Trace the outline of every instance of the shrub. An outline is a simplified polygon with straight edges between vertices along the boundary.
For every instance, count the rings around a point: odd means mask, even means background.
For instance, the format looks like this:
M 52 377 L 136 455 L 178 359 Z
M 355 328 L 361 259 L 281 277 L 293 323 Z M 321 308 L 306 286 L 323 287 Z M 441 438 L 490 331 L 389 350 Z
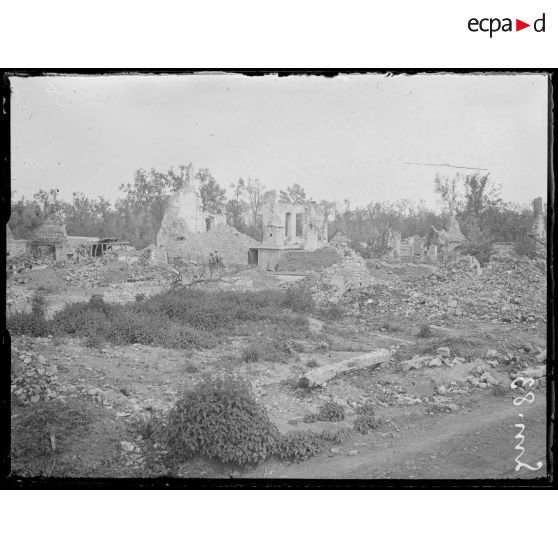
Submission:
M 288 287 L 288 289 L 283 293 L 283 299 L 281 302 L 281 306 L 288 308 L 295 312 L 308 311 L 313 311 L 315 304 L 310 291 L 307 287 L 299 285 Z
M 333 431 L 326 431 L 321 433 L 320 436 L 324 441 L 337 444 L 341 443 L 347 439 L 349 435 L 349 430 L 345 428 L 344 429 L 340 429 Z
M 373 406 L 368 402 L 356 409 L 357 416 L 353 424 L 353 429 L 358 432 L 365 435 L 371 430 L 377 428 L 379 424 L 378 420 L 375 417 L 375 412 Z
M 37 337 L 45 337 L 52 333 L 52 330 L 49 323 L 41 316 L 33 313 L 19 312 L 8 317 L 7 322 L 8 328 L 12 335 L 27 335 Z
M 485 242 L 468 242 L 456 248 L 456 251 L 464 255 L 469 255 L 473 256 L 478 260 L 481 265 L 485 265 L 489 262 L 490 258 L 495 252 L 494 248 L 491 242 Z
M 92 334 L 87 338 L 86 342 L 86 346 L 90 348 L 102 348 L 104 344 L 102 337 L 97 334 Z
M 200 372 L 199 368 L 195 365 L 191 363 L 187 363 L 184 370 L 186 374 L 197 374 Z
M 162 415 L 152 410 L 147 414 L 141 415 L 135 422 L 135 428 L 139 435 L 146 440 L 158 439 L 163 431 L 163 422 Z
M 95 415 L 90 405 L 80 400 L 70 400 L 63 402 L 56 400 L 39 402 L 18 413 L 18 418 L 12 421 L 12 444 L 11 448 L 12 470 L 14 474 L 23 471 L 34 476 L 54 474 L 54 464 L 52 460 L 56 454 L 61 455 L 71 446 L 72 440 L 78 439 L 86 433 L 95 419 Z M 54 450 L 51 441 L 51 434 L 55 435 L 56 445 Z
M 345 416 L 345 411 L 343 407 L 339 404 L 333 401 L 328 401 L 319 407 L 317 415 L 317 420 L 324 421 L 336 422 L 344 420 Z
M 250 346 L 243 349 L 241 357 L 241 362 L 255 362 L 260 360 L 261 356 L 260 352 L 258 348 L 254 346 Z
M 314 358 L 307 361 L 306 362 L 306 366 L 310 368 L 314 368 L 319 367 L 319 365 L 318 361 Z
M 492 395 L 500 397 L 508 396 L 510 393 L 510 388 L 504 384 L 500 383 L 493 385 L 491 390 L 492 394 Z
M 531 259 L 536 259 L 534 258 L 540 257 L 541 249 L 541 245 L 537 243 L 537 241 L 530 237 L 525 235 L 518 239 L 514 244 L 514 249 L 517 255 L 521 256 L 525 256 Z M 545 248 L 541 252 L 546 253 Z
M 261 462 L 274 453 L 279 437 L 277 429 L 271 422 L 265 409 L 255 401 L 248 383 L 233 379 L 205 379 L 192 390 L 185 393 L 177 402 L 169 414 L 166 441 L 171 457 L 178 460 L 185 460 L 197 455 L 204 457 L 242 466 Z
M 433 336 L 434 335 L 429 325 L 422 325 L 419 330 L 417 334 L 417 337 L 424 338 L 429 338 Z
M 44 320 L 46 312 L 46 305 L 47 307 L 46 301 L 45 292 L 41 290 L 38 290 L 34 292 L 31 302 L 31 312 L 38 317 Z
M 324 442 L 320 435 L 309 431 L 297 431 L 290 432 L 285 435 L 278 441 L 275 452 L 276 457 L 285 461 L 299 462 L 310 458 L 317 454 L 322 449 Z
M 332 320 L 337 320 L 343 317 L 345 313 L 345 308 L 341 303 L 337 302 L 338 303 L 331 303 L 321 307 L 319 312 L 319 316 L 325 319 Z

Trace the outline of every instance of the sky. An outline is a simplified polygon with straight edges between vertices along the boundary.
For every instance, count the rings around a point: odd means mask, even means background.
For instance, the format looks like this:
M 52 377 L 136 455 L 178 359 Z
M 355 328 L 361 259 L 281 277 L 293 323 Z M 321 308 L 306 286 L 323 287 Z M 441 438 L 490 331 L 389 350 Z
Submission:
M 254 77 L 226 74 L 175 76 L 152 76 L 148 75 L 12 77 L 11 122 L 12 189 L 29 199 L 39 189 L 58 188 L 63 199 L 70 201 L 73 191 L 114 200 L 121 195 L 119 185 L 133 181 L 134 171 L 140 168 L 164 170 L 191 162 L 195 168 L 208 167 L 221 186 L 227 187 L 241 177 L 258 177 L 267 188 L 284 189 L 298 182 L 314 200 L 351 201 L 353 207 L 375 202 L 409 198 L 435 208 L 434 174 L 454 175 L 458 169 L 430 164 L 485 168 L 495 182 L 501 184 L 504 200 L 525 204 L 547 192 L 547 77 L 533 74 L 513 75 L 432 74 L 387 76 L 378 74 L 343 75 L 333 78 L 313 76 L 278 77 L 274 75 Z

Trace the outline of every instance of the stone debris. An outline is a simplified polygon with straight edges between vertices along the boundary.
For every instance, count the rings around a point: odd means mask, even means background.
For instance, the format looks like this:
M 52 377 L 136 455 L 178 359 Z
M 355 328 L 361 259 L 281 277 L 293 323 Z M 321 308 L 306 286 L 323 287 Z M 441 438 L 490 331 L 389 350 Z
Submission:
M 58 369 L 56 365 L 46 366 L 45 359 L 33 353 L 25 351 L 20 351 L 16 348 L 12 348 L 12 363 L 11 392 L 13 398 L 20 404 L 25 405 L 56 399 L 65 400 L 65 387 L 60 384 L 58 380 Z
M 457 267 L 435 268 L 431 266 L 428 273 L 393 274 L 389 281 L 377 279 L 367 285 L 345 290 L 342 300 L 353 314 L 388 315 L 395 318 L 412 316 L 427 319 L 439 318 L 444 316 L 473 319 L 479 321 L 530 323 L 546 321 L 546 269 L 534 261 L 503 256 L 493 256 L 480 275 L 475 272 L 476 264 L 467 265 L 464 270 Z M 459 256 L 455 261 L 472 262 L 471 257 Z M 325 293 L 322 298 L 328 299 Z
M 372 285 L 374 281 L 368 270 L 365 260 L 351 249 L 345 247 L 339 249 L 343 260 L 318 272 L 310 272 L 302 283 L 309 287 L 315 300 L 322 304 L 345 302 L 352 297 L 352 293 L 357 293 Z

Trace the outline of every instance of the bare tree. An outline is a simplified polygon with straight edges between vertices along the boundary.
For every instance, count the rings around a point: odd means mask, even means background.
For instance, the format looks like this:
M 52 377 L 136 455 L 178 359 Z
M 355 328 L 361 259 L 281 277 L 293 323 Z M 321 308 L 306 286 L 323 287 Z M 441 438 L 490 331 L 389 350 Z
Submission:
M 253 179 L 249 177 L 246 186 L 246 191 L 248 198 L 248 203 L 250 223 L 253 227 L 257 227 L 260 219 L 263 194 L 265 189 L 258 178 Z

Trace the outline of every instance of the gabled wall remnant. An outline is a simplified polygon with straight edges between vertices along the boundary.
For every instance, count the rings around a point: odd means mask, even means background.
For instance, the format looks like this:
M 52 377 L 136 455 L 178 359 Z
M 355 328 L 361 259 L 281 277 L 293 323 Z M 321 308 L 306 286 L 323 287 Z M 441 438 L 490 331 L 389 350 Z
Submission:
M 467 242 L 467 238 L 461 233 L 459 223 L 453 214 L 449 219 L 448 223 L 447 230 L 437 230 L 432 224 L 427 240 L 427 247 L 433 244 L 437 246 L 440 251 L 451 251 L 463 243 Z
M 210 253 L 217 251 L 219 257 L 224 264 L 247 264 L 249 249 L 260 244 L 249 236 L 241 233 L 226 223 L 226 218 L 224 214 L 213 214 L 203 211 L 201 201 L 196 189 L 200 186 L 199 180 L 195 178 L 193 166 L 188 166 L 186 173 L 183 187 L 173 196 L 164 215 L 160 229 L 157 235 L 157 247 L 152 249 L 152 257 L 156 260 L 166 260 L 167 253 L 170 257 L 179 257 L 191 262 L 208 263 L 210 259 Z
M 157 246 L 162 247 L 167 246 L 183 239 L 185 233 L 205 233 L 217 226 L 226 224 L 226 218 L 224 214 L 213 214 L 203 211 L 200 198 L 195 188 L 199 185 L 199 180 L 195 178 L 193 166 L 189 166 L 186 170 L 184 185 L 172 198 L 164 215 L 160 229 L 157 235 Z
M 314 250 L 327 245 L 327 220 L 316 202 L 308 202 L 304 204 L 294 204 L 280 201 L 277 190 L 271 190 L 264 194 L 261 211 L 264 231 L 263 245 L 288 248 L 298 248 L 306 250 Z

